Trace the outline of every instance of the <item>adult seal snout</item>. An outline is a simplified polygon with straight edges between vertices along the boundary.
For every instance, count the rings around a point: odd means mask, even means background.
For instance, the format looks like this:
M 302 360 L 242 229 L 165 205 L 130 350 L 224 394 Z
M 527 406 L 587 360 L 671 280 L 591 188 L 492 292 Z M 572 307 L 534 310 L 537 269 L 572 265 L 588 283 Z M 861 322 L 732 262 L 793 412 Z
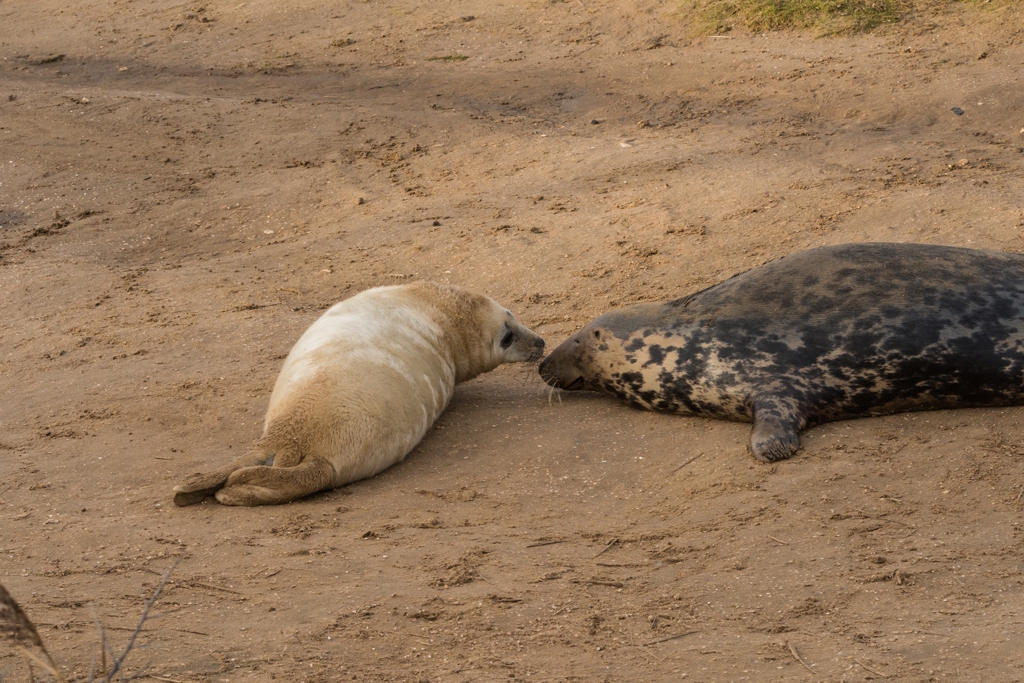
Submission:
M 175 488 L 174 503 L 182 506 L 197 503 L 214 494 L 221 504 L 254 505 L 282 503 L 373 475 L 403 459 L 416 445 L 450 402 L 455 385 L 508 362 L 539 360 L 544 351 L 544 340 L 518 322 L 512 313 L 488 297 L 451 285 L 422 282 L 367 290 L 330 308 L 303 334 L 286 358 L 270 399 L 263 435 L 249 452 L 218 469 L 192 475 Z
M 540 365 L 540 374 L 549 385 L 568 390 L 582 389 L 610 393 L 638 407 L 659 411 L 754 422 L 748 449 L 759 459 L 773 462 L 790 456 L 800 447 L 799 431 L 814 425 L 837 420 L 915 410 L 1024 404 L 1024 255 L 919 244 L 866 243 L 821 247 L 783 257 L 692 295 L 671 302 L 628 307 L 599 316 L 555 349 Z

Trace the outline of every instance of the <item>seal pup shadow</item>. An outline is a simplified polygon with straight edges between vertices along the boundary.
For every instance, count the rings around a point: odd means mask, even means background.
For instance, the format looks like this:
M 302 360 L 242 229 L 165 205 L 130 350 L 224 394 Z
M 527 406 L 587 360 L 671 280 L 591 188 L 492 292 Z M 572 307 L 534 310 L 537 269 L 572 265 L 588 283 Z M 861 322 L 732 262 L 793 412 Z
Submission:
M 602 391 L 649 410 L 753 422 L 748 449 L 758 460 L 775 461 L 789 457 L 799 449 L 801 430 L 830 421 L 907 411 L 1024 404 L 1024 255 L 921 244 L 864 243 L 821 247 L 782 257 L 687 297 L 665 303 L 643 304 L 613 311 L 596 318 L 556 348 L 538 367 L 542 378 L 557 389 Z
M 192 475 L 175 488 L 174 503 L 180 506 L 195 504 L 214 494 L 219 502 L 230 505 L 255 505 L 283 503 L 371 476 L 404 459 L 449 404 L 455 385 L 508 362 L 537 361 L 544 353 L 544 340 L 518 322 L 512 313 L 488 297 L 455 286 L 426 282 L 369 289 L 330 308 L 302 335 L 285 360 L 271 396 L 262 437 L 249 452 L 218 469 Z

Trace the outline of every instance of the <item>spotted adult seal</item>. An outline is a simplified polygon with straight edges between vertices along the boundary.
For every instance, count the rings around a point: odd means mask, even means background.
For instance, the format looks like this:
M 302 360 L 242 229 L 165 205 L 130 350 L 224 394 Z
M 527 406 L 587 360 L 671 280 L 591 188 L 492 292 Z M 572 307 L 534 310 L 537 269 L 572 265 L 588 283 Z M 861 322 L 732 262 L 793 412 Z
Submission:
M 540 365 L 540 374 L 550 385 L 567 390 L 583 389 L 610 393 L 636 406 L 651 410 L 754 422 L 748 448 L 757 459 L 775 461 L 789 457 L 800 447 L 799 431 L 829 421 L 915 410 L 1024 404 L 1024 255 L 919 244 L 864 243 L 822 247 L 782 257 L 694 294 L 667 303 L 643 304 L 609 312 L 591 321 L 552 352 Z
M 412 450 L 449 403 L 456 385 L 507 362 L 538 360 L 543 355 L 544 340 L 518 322 L 513 314 L 488 297 L 449 285 L 421 282 L 367 290 L 330 308 L 300 337 L 285 361 L 270 398 L 263 434 L 252 450 L 215 471 L 191 475 L 175 489 L 174 503 L 181 506 L 194 504 L 211 495 L 228 505 L 254 505 L 283 503 L 326 489 L 369 477 L 402 460 Z

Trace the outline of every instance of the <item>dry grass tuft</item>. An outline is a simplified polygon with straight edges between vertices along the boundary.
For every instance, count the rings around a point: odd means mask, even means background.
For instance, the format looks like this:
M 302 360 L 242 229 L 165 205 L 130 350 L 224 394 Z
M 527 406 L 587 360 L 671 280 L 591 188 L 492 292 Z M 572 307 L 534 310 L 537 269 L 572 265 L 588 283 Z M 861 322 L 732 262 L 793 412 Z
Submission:
M 883 25 L 897 23 L 911 8 L 911 0 L 699 0 L 693 3 L 697 20 L 706 31 L 723 33 L 738 23 L 754 33 L 788 28 L 803 29 L 811 28 L 832 33 L 868 31 Z
M 64 683 L 64 679 L 52 657 L 47 650 L 35 626 L 24 611 L 1 583 L 0 585 L 0 639 L 11 641 L 29 661 L 30 680 L 34 679 L 31 663 L 38 664 L 60 683 Z M 38 650 L 38 654 L 34 653 L 33 649 Z
M 13 642 L 17 645 L 28 644 L 40 648 L 44 647 L 42 641 L 35 627 L 26 614 L 2 584 L 0 584 L 0 638 Z
M 1 583 L 0 586 L 0 641 L 10 641 L 28 661 L 30 683 L 36 680 L 32 664 L 38 665 L 53 679 L 61 683 L 66 681 L 55 661 L 46 648 L 35 626 L 25 612 Z M 122 671 L 124 661 L 131 652 L 152 608 L 160 596 L 177 564 L 176 561 L 163 575 L 160 583 L 145 605 L 136 627 L 130 637 L 128 642 L 120 655 L 115 655 L 111 648 L 102 625 L 98 623 L 101 657 L 101 675 L 97 678 L 94 670 L 90 671 L 88 683 L 98 680 L 108 683 L 113 682 Z M 112 661 L 108 670 L 107 661 L 108 652 Z
M 897 24 L 916 16 L 946 11 L 957 6 L 977 6 L 991 11 L 1013 6 L 1015 0 L 682 0 L 679 6 L 681 15 L 691 22 L 700 34 L 723 34 L 738 26 L 755 33 L 782 29 L 811 30 L 825 35 L 859 33 Z

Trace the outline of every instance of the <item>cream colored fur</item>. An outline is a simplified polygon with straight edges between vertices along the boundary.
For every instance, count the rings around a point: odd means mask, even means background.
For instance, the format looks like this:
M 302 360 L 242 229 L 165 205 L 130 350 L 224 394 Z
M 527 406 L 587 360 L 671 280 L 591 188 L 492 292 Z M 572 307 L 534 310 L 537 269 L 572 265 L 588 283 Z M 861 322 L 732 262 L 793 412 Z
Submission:
M 449 403 L 456 385 L 507 362 L 538 360 L 543 354 L 544 340 L 520 324 L 512 314 L 491 299 L 452 285 L 423 282 L 368 290 L 333 306 L 302 335 L 287 357 L 275 385 L 266 416 L 263 435 L 250 452 L 213 472 L 194 474 L 174 489 L 176 505 L 191 505 L 213 494 L 222 504 L 253 505 L 282 503 L 371 476 L 402 460 L 414 448 Z

